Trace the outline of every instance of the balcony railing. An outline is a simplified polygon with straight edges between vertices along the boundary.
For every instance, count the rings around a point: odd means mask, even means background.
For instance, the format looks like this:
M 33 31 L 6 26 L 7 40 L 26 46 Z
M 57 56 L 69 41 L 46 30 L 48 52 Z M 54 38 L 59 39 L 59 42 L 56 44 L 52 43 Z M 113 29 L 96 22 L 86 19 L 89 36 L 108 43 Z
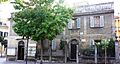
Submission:
M 91 5 L 80 6 L 75 8 L 75 13 L 81 13 L 90 12 L 103 11 L 110 10 L 114 10 L 114 3 L 112 2 L 107 2 L 109 3 L 104 3 Z

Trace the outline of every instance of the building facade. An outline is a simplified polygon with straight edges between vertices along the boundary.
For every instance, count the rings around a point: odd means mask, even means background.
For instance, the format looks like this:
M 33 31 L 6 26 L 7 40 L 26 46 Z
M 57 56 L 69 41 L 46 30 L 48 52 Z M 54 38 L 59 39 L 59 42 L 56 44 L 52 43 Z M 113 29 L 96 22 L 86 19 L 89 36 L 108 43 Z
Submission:
M 103 39 L 108 38 L 114 38 L 113 25 L 114 27 L 114 9 L 113 5 L 114 3 L 112 2 L 108 2 L 110 3 L 104 3 L 92 5 L 88 5 L 84 6 L 76 7 L 75 13 L 72 20 L 70 20 L 69 24 L 68 22 L 68 27 L 65 29 L 63 37 L 64 37 L 65 41 L 67 41 L 67 55 L 70 60 L 77 60 L 75 61 L 79 62 L 79 56 L 81 56 L 81 52 L 82 50 L 80 49 L 84 49 L 90 46 L 90 45 L 94 45 L 99 42 Z
M 19 36 L 14 32 L 13 27 L 14 23 L 11 18 L 10 25 L 10 31 L 9 29 L 10 33 L 9 31 L 8 41 L 7 52 L 6 58 L 7 56 L 7 60 L 11 59 L 16 60 L 25 60 L 26 56 L 27 44 L 27 40 L 25 39 L 21 39 L 24 37 Z M 31 40 L 29 40 L 28 47 L 28 56 L 30 57 L 34 57 L 35 56 L 36 48 L 36 42 Z M 11 53 L 11 51 L 12 51 L 12 52 Z
M 44 60 L 48 60 L 49 59 L 48 56 L 50 55 L 50 51 L 49 47 L 52 47 L 52 57 L 54 61 L 57 56 L 59 60 L 63 60 L 63 57 L 65 62 L 68 60 L 66 59 L 77 61 L 75 62 L 79 62 L 79 56 L 81 56 L 81 49 L 85 49 L 86 48 L 90 45 L 94 45 L 95 42 L 100 42 L 101 39 L 108 38 L 112 38 L 113 36 L 113 30 L 112 30 L 114 18 L 114 11 L 113 2 L 109 2 L 107 3 L 103 3 L 99 4 L 89 5 L 75 7 L 73 18 L 70 20 L 69 21 L 68 25 L 64 30 L 64 32 L 60 35 L 59 35 L 53 40 L 51 46 L 46 39 L 44 42 L 44 52 L 43 56 Z M 21 37 L 17 36 L 14 32 L 12 28 L 13 23 L 14 24 L 11 20 L 10 25 L 10 33 L 8 45 L 8 49 L 7 53 L 8 53 L 8 58 L 10 58 L 10 55 L 14 56 L 15 59 L 20 60 L 22 59 L 23 60 L 25 59 L 26 45 L 26 40 L 21 40 Z M 30 41 L 29 46 L 29 48 L 33 46 L 33 48 L 36 48 L 35 42 L 34 41 Z M 23 56 L 22 58 L 18 57 L 20 56 L 19 52 L 21 51 L 18 50 L 22 50 L 21 52 L 23 52 L 22 56 Z M 37 57 L 39 57 L 40 53 L 38 53 Z M 40 46 L 37 46 L 38 49 L 40 49 Z M 13 51 L 13 53 L 9 53 L 11 51 Z M 33 56 L 36 54 L 34 52 Z M 33 53 L 34 51 L 35 51 L 34 49 Z
M 109 38 L 114 38 L 113 25 L 114 27 L 114 9 L 113 4 L 115 3 L 111 2 L 107 2 L 109 3 L 105 3 L 90 5 L 88 5 L 75 7 L 73 18 L 70 20 L 69 21 L 68 25 L 64 30 L 64 32 L 60 35 L 59 35 L 53 40 L 52 45 L 52 57 L 54 58 L 58 57 L 59 59 L 62 58 L 65 60 L 62 60 L 66 62 L 67 60 L 72 61 L 80 62 L 80 58 L 82 54 L 82 50 L 87 48 L 92 45 L 95 45 L 95 43 L 99 43 L 102 39 Z M 49 50 L 50 44 L 48 44 L 49 47 L 45 49 L 44 53 L 44 57 L 47 56 L 51 55 L 49 54 Z
M 4 42 L 3 40 L 0 44 L 0 46 L 1 50 L 0 48 L 1 55 L 5 55 L 6 51 L 5 53 L 6 50 L 5 50 L 7 46 L 7 41 L 8 37 L 9 33 L 8 35 L 9 31 L 9 23 L 10 19 L 9 21 L 10 17 L 10 13 L 8 13 L 6 9 L 3 7 L 8 5 L 4 4 L 5 3 L 0 3 L 0 37 L 4 37 Z M 6 17 L 6 15 L 7 15 L 7 16 Z M 6 41 L 6 42 L 5 43 L 5 41 Z

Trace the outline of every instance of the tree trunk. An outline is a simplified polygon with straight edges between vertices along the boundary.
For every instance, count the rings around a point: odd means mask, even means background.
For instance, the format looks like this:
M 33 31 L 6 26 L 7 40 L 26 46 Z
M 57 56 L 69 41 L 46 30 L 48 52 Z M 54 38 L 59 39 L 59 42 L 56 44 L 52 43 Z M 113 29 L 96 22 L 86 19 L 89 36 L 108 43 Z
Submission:
M 50 50 L 49 62 L 51 63 L 52 59 L 52 42 L 50 41 L 49 40 L 50 46 L 49 48 Z
M 107 50 L 105 46 L 105 64 L 106 64 L 107 58 Z
M 65 56 L 65 63 L 67 63 L 67 42 L 63 43 L 65 44 L 65 50 L 64 48 Z
M 36 50 L 35 57 L 35 61 L 37 61 L 38 53 L 38 41 L 36 44 Z
M 29 38 L 27 38 L 27 42 L 26 51 L 26 64 L 27 64 L 27 60 L 28 54 L 28 48 Z
M 97 46 L 95 44 L 95 64 L 97 64 Z
M 40 64 L 43 64 L 42 60 L 43 62 L 43 41 L 42 39 L 40 43 L 41 49 L 40 47 L 41 53 L 41 58 L 40 56 L 41 59 Z

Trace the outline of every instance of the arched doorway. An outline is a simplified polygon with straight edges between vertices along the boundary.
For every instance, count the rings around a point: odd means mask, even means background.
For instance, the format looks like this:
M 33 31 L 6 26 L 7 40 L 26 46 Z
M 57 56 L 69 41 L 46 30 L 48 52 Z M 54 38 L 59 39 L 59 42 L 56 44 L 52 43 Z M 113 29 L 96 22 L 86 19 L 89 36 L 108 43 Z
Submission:
M 20 60 L 24 60 L 24 42 L 23 41 L 19 41 L 18 44 L 18 55 L 17 59 Z
M 77 57 L 77 53 L 78 49 L 77 44 L 78 46 L 78 41 L 76 39 L 72 39 L 74 40 L 71 40 L 70 45 L 70 59 L 74 61 L 76 61 Z

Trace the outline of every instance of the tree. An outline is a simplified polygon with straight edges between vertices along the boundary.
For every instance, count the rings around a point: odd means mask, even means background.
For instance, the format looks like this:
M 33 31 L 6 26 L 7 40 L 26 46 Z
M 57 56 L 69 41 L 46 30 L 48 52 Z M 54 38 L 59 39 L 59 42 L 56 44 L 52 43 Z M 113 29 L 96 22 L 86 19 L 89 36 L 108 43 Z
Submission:
M 107 49 L 109 45 L 110 39 L 102 39 L 100 43 L 101 44 L 97 44 L 96 42 L 96 44 L 98 48 L 100 47 L 104 50 L 105 58 L 105 64 L 106 64 L 107 58 Z
M 13 26 L 13 31 L 14 29 L 15 33 L 19 34 L 18 35 L 23 37 L 23 39 L 26 38 L 27 42 L 26 56 L 26 64 L 27 64 L 28 48 L 28 46 L 29 40 L 33 32 L 32 31 L 33 28 L 31 22 L 32 20 L 31 19 L 33 15 L 32 12 L 33 14 L 32 8 L 31 8 L 28 6 L 24 6 L 22 2 L 21 4 L 21 0 L 19 1 L 20 0 L 16 0 L 15 5 L 16 3 L 15 8 L 16 9 L 22 10 L 23 11 L 15 12 L 16 13 L 12 16 L 14 17 L 12 18 L 15 23 Z M 19 9 L 18 7 L 19 5 Z
M 112 37 L 111 39 L 110 37 L 110 39 L 107 50 L 107 56 L 111 57 L 115 57 L 115 42 Z
M 41 41 L 41 61 L 42 59 L 42 53 L 43 55 L 42 51 L 43 52 L 42 50 L 43 46 L 42 48 L 43 44 L 43 40 L 47 39 L 50 40 L 50 44 L 51 44 L 51 40 L 52 40 L 63 31 L 64 27 L 66 27 L 67 23 L 68 23 L 68 19 L 71 19 L 72 17 L 72 15 L 73 11 L 69 8 L 67 8 L 61 5 L 61 3 L 60 3 L 53 5 L 54 0 L 47 0 L 49 1 L 43 0 L 43 2 L 39 1 L 38 5 L 40 6 L 36 6 L 34 9 L 35 11 L 34 10 L 36 16 L 34 18 L 33 24 L 32 24 L 34 27 L 35 31 L 34 32 L 34 36 L 33 34 L 32 39 L 38 42 L 38 44 L 40 39 Z M 50 56 L 50 61 L 51 59 L 51 54 Z M 50 49 L 51 51 L 51 46 Z
M 4 37 L 0 36 L 0 41 L 1 43 L 4 39 Z
M 64 27 L 66 27 L 67 23 L 68 23 L 68 19 L 71 19 L 72 17 L 73 11 L 71 9 L 64 6 L 63 6 L 61 1 L 57 2 L 59 3 L 54 3 L 54 0 L 31 0 L 30 2 L 26 2 L 19 0 L 17 0 L 16 3 L 15 8 L 20 10 L 22 11 L 17 12 L 14 17 L 13 20 L 15 21 L 14 30 L 18 35 L 26 37 L 28 40 L 31 36 L 31 38 L 39 43 L 40 43 L 41 40 L 41 62 L 43 58 L 42 59 L 43 53 L 43 40 L 48 39 L 50 42 L 51 44 L 51 40 L 52 40 L 63 31 Z M 24 3 L 25 5 L 22 4 Z

